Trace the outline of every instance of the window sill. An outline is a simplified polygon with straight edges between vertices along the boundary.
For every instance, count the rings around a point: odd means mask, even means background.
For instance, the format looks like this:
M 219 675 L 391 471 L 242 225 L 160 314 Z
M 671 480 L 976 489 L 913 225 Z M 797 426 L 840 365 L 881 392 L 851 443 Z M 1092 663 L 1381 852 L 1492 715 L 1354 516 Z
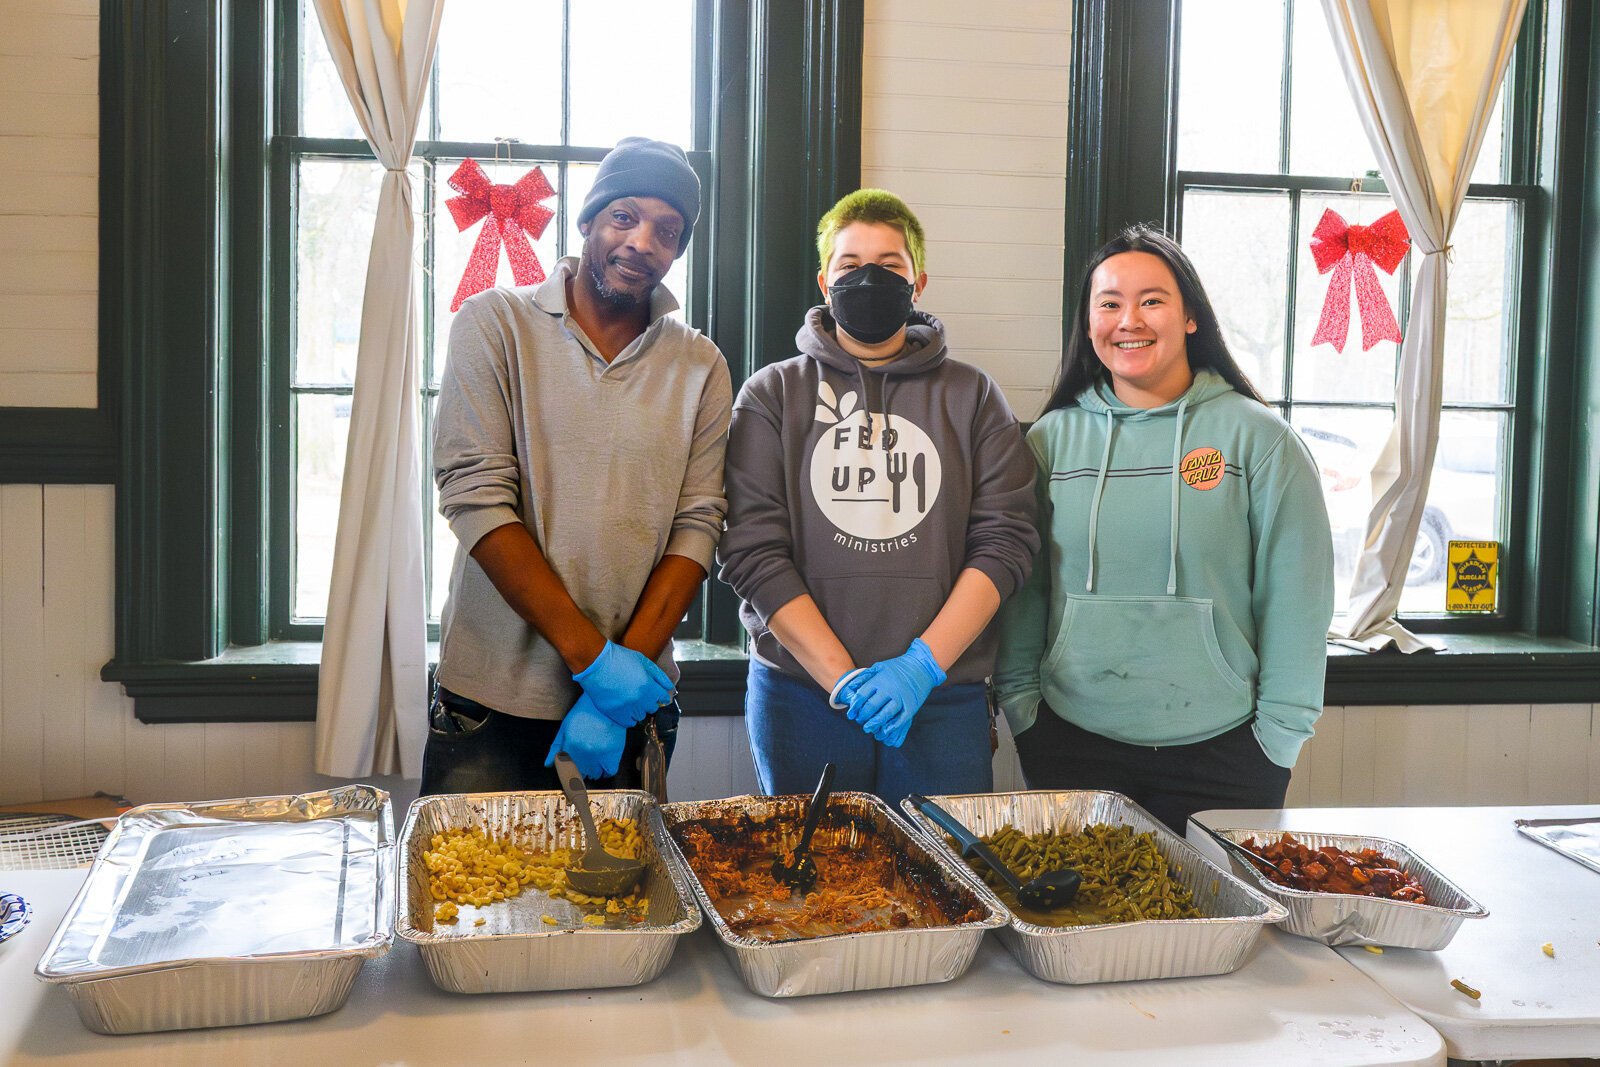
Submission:
M 102 680 L 119 682 L 134 701 L 135 718 L 144 723 L 253 722 L 314 722 L 321 649 L 320 641 L 277 641 L 258 646 L 232 647 L 216 658 L 195 662 L 109 663 L 101 670 Z M 741 647 L 679 641 L 676 646 L 682 675 L 679 688 L 686 715 L 742 715 L 747 660 Z M 429 642 L 430 675 L 438 656 L 438 643 Z
M 1391 652 L 1368 654 L 1329 645 L 1325 703 L 1329 706 L 1386 705 L 1600 703 L 1600 649 L 1559 638 L 1539 638 L 1521 634 L 1451 634 L 1448 651 L 1407 655 Z M 135 717 L 146 723 L 314 721 L 321 646 L 316 642 L 273 642 L 261 646 L 234 648 L 210 661 L 137 664 L 111 663 L 101 670 L 103 680 L 120 682 L 135 704 Z M 710 716 L 742 715 L 747 660 L 741 646 L 678 642 L 684 714 Z M 430 661 L 436 660 L 438 646 L 430 644 Z
M 1562 638 L 1536 637 L 1521 633 L 1429 634 L 1447 643 L 1446 651 L 1406 655 L 1393 650 L 1371 654 L 1330 644 L 1324 704 L 1329 706 L 1586 703 L 1600 702 L 1600 649 Z

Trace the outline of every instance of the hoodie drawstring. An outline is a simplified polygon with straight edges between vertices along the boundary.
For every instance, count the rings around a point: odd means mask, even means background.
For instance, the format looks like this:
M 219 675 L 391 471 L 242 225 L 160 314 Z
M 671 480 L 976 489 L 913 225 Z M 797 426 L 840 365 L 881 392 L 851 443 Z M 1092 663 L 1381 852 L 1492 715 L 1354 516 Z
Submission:
M 864 367 L 859 361 L 855 361 L 855 368 L 863 408 L 865 409 L 868 441 L 870 442 L 873 432 L 873 418 L 872 407 L 867 389 L 865 371 Z
M 868 372 L 864 365 L 857 361 L 855 368 L 858 381 L 858 387 L 866 415 L 868 442 L 875 439 L 873 411 L 873 406 L 867 386 Z M 889 375 L 879 374 L 880 388 L 880 397 L 879 402 L 885 409 L 885 433 L 889 431 L 892 426 L 888 403 Z
M 1173 470 L 1171 482 L 1170 529 L 1170 560 L 1167 595 L 1175 597 L 1177 590 L 1177 567 L 1180 493 L 1179 488 L 1182 477 L 1180 469 L 1183 423 L 1188 397 L 1187 393 L 1179 402 L 1176 412 L 1176 424 L 1173 448 Z
M 1168 596 L 1176 596 L 1179 517 L 1183 421 L 1188 401 L 1187 395 L 1180 400 L 1176 412 L 1172 466 L 1169 543 L 1170 549 L 1169 572 L 1166 592 Z M 1108 408 L 1105 412 L 1106 440 L 1090 509 L 1086 592 L 1094 593 L 1096 562 L 1095 553 L 1100 506 L 1108 473 L 1115 427 L 1115 416 Z
M 1100 504 L 1107 476 L 1115 427 L 1113 412 L 1107 408 L 1105 412 L 1106 420 L 1106 440 L 1091 506 L 1089 532 L 1086 592 L 1093 593 L 1095 572 L 1095 548 Z

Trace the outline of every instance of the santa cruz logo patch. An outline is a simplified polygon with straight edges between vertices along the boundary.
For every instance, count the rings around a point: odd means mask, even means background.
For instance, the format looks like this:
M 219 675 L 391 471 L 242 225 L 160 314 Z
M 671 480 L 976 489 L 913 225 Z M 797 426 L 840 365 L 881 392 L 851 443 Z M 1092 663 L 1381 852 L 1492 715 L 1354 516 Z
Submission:
M 1211 490 L 1220 484 L 1225 474 L 1225 463 L 1223 455 L 1218 448 L 1203 446 L 1192 450 L 1184 456 L 1180 463 L 1179 469 L 1180 475 L 1189 487 L 1199 490 Z
M 826 381 L 819 383 L 815 420 L 825 426 L 811 455 L 810 489 L 822 514 L 837 528 L 833 541 L 842 546 L 863 552 L 882 552 L 911 546 L 918 537 L 913 531 L 936 502 L 942 485 L 942 464 L 926 431 L 900 415 L 889 417 L 857 407 L 857 395 L 852 391 L 837 397 Z

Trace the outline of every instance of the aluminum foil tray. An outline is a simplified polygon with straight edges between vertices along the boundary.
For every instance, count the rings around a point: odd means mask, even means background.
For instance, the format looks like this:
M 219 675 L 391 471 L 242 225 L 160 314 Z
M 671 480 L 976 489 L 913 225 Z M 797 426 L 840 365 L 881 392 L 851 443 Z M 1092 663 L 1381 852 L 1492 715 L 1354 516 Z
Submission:
M 700 927 L 700 916 L 686 878 L 663 839 L 663 831 L 645 816 L 655 806 L 651 795 L 640 790 L 590 791 L 589 796 L 596 818 L 634 819 L 645 844 L 646 873 L 640 884 L 650 900 L 645 923 L 613 927 L 585 925 L 579 906 L 529 887 L 516 898 L 481 907 L 462 904 L 455 924 L 436 923 L 423 854 L 433 834 L 454 828 L 479 828 L 490 836 L 509 840 L 527 852 L 583 847 L 582 824 L 561 793 L 541 791 L 427 796 L 410 807 L 402 832 L 399 859 L 397 936 L 417 946 L 436 986 L 452 992 L 475 993 L 576 989 L 634 985 L 654 979 L 666 967 L 680 937 Z
M 731 930 L 688 865 L 669 832 L 665 836 L 733 966 L 751 990 L 766 997 L 788 997 L 948 982 L 964 973 L 974 957 L 985 930 L 1002 926 L 1006 916 L 977 880 L 942 852 L 932 850 L 875 796 L 854 792 L 831 793 L 827 807 L 864 821 L 891 846 L 928 865 L 950 889 L 964 896 L 970 892 L 985 918 L 957 925 L 889 930 L 773 942 L 746 937 Z M 745 814 L 758 821 L 779 817 L 801 822 L 809 796 L 746 796 L 721 800 L 668 804 L 657 808 L 653 816 L 667 828 L 690 820 L 730 818 Z M 826 848 L 828 834 L 844 832 L 818 827 L 813 842 Z
M 35 970 L 38 979 L 63 986 L 89 1030 L 117 1034 L 247 1024 L 311 1017 L 342 1006 L 364 961 L 389 950 L 393 923 L 392 860 L 393 822 L 388 793 L 369 786 L 353 785 L 315 793 L 188 804 L 155 804 L 136 807 L 120 816 Z
M 1592 818 L 1516 819 L 1514 823 L 1518 833 L 1600 874 L 1600 819 Z
M 1443 949 L 1452 939 L 1465 919 L 1487 917 L 1487 910 L 1404 844 L 1386 838 L 1291 831 L 1296 839 L 1312 848 L 1330 845 L 1351 851 L 1372 847 L 1395 859 L 1419 881 L 1430 903 L 1426 905 L 1358 895 L 1303 891 L 1274 883 L 1250 862 L 1226 849 L 1232 869 L 1287 907 L 1289 916 L 1282 924 L 1283 930 L 1333 947 L 1366 945 L 1433 950 Z M 1215 834 L 1240 845 L 1245 839 L 1276 840 L 1282 829 L 1216 829 Z
M 1281 921 L 1286 909 L 1215 865 L 1125 795 L 1102 791 L 1036 791 L 930 797 L 980 837 L 1010 824 L 1025 834 L 1061 829 L 1076 830 L 1091 824 L 1129 825 L 1137 832 L 1154 831 L 1157 849 L 1167 861 L 1174 879 L 1191 890 L 1203 919 L 1151 920 L 1089 926 L 1051 927 L 1026 922 L 1012 914 L 985 885 L 982 892 L 1010 921 L 998 936 L 1027 972 L 1045 981 L 1074 984 L 1198 976 L 1232 972 L 1242 965 L 1264 926 Z M 904 800 L 902 804 L 916 828 L 954 860 L 961 863 L 942 831 Z

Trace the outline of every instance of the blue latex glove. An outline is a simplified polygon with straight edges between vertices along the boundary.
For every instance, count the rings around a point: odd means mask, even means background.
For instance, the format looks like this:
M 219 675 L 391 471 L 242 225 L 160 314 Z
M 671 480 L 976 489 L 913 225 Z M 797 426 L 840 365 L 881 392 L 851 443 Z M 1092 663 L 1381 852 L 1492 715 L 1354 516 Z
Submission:
M 849 699 L 848 718 L 861 724 L 866 733 L 890 747 L 898 747 L 903 744 L 916 714 L 933 690 L 946 680 L 946 674 L 936 661 L 927 645 L 920 638 L 913 641 L 906 653 L 893 659 L 878 662 L 842 688 L 854 690 Z
M 607 641 L 601 652 L 590 665 L 573 676 L 595 708 L 620 726 L 631 727 L 668 702 L 673 692 L 672 683 L 658 665 L 637 651 Z
M 563 719 L 545 761 L 546 768 L 552 766 L 557 752 L 566 751 L 582 775 L 588 779 L 599 779 L 612 776 L 617 772 L 625 744 L 626 728 L 618 724 L 597 709 L 589 696 L 585 694 L 579 698 Z

